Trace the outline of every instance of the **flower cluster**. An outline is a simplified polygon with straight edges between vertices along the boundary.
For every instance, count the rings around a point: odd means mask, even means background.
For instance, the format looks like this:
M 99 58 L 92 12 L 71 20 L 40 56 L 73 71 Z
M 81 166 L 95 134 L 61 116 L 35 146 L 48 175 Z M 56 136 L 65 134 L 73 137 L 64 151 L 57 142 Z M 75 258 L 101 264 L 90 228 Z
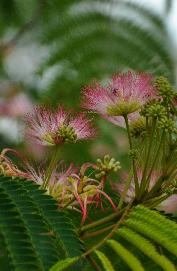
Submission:
M 87 117 L 85 113 L 72 114 L 71 110 L 70 112 L 66 111 L 63 107 L 59 106 L 55 113 L 48 108 L 44 107 L 36 107 L 33 113 L 29 113 L 26 119 L 27 129 L 26 133 L 28 137 L 37 143 L 43 145 L 49 146 L 53 146 L 58 145 L 64 143 L 74 143 L 79 140 L 83 140 L 88 139 L 95 137 L 96 133 L 94 128 L 93 128 L 91 120 Z
M 176 154 L 171 147 L 176 140 L 177 129 L 176 128 L 176 93 L 166 78 L 160 77 L 154 79 L 151 75 L 144 73 L 126 72 L 128 73 L 118 74 L 114 76 L 107 86 L 103 86 L 98 83 L 85 87 L 82 93 L 82 107 L 93 111 L 100 114 L 104 118 L 116 125 L 126 128 L 130 147 L 129 153 L 132 161 L 132 181 L 122 182 L 118 185 L 118 189 L 119 193 L 124 195 L 125 203 L 135 198 L 135 202 L 145 202 L 150 205 L 157 206 L 165 199 L 164 203 L 166 207 L 171 200 L 170 195 L 176 193 L 176 189 L 171 188 L 174 192 L 170 194 L 164 190 L 164 184 L 171 182 L 176 174 L 176 168 L 175 164 L 177 160 Z M 154 177 L 154 171 L 159 171 L 161 175 Z M 134 138 L 142 143 L 137 147 L 137 143 L 133 141 Z M 172 156 L 175 162 L 172 162 L 171 158 Z M 173 199 L 176 198 L 172 195 Z
M 143 204 L 151 208 L 155 208 L 169 212 L 177 210 L 177 170 L 176 166 L 177 160 L 177 137 L 176 118 L 177 114 L 176 105 L 176 93 L 168 80 L 162 77 L 154 78 L 150 75 L 146 73 L 129 72 L 115 75 L 106 86 L 96 83 L 90 86 L 86 86 L 82 92 L 81 105 L 84 108 L 100 114 L 104 118 L 116 125 L 126 128 L 127 132 L 127 138 L 129 143 L 128 158 L 132 162 L 129 171 L 120 182 L 113 183 L 113 191 L 120 195 L 120 201 L 115 203 L 105 188 L 110 184 L 109 172 L 117 173 L 121 169 L 120 162 L 113 158 L 107 155 L 102 159 L 97 159 L 96 163 L 92 162 L 85 163 L 80 167 L 75 167 L 73 162 L 69 167 L 62 168 L 62 163 L 58 161 L 58 151 L 61 144 L 68 143 L 76 143 L 77 141 L 91 139 L 95 137 L 96 131 L 92 124 L 92 120 L 83 112 L 75 113 L 60 106 L 54 111 L 48 108 L 40 106 L 35 108 L 33 112 L 29 113 L 26 118 L 26 132 L 27 138 L 40 145 L 47 146 L 53 146 L 53 154 L 48 165 L 44 165 L 35 169 L 24 157 L 14 150 L 8 149 L 3 150 L 0 155 L 1 167 L 0 165 L 1 174 L 7 175 L 13 177 L 19 177 L 33 180 L 38 184 L 57 200 L 59 208 L 63 210 L 66 208 L 76 210 L 82 213 L 82 225 L 85 221 L 89 210 L 88 206 L 93 205 L 103 207 L 102 199 L 105 198 L 114 209 L 121 208 L 122 204 L 126 204 L 130 202 L 133 204 Z M 18 157 L 22 163 L 20 168 L 14 164 L 8 156 L 8 151 Z
M 111 205 L 113 209 L 116 209 L 116 206 L 113 201 L 105 191 L 104 193 L 104 184 L 103 179 L 92 178 L 85 173 L 90 167 L 98 172 L 101 170 L 98 167 L 97 163 L 84 163 L 80 169 L 75 167 L 73 163 L 70 164 L 69 167 L 63 166 L 63 163 L 58 163 L 52 170 L 48 184 L 46 188 L 48 194 L 52 196 L 56 199 L 58 203 L 59 209 L 63 209 L 67 208 L 71 209 L 76 210 L 82 213 L 82 219 L 81 223 L 83 224 L 87 217 L 88 209 L 88 205 L 95 204 L 98 208 L 98 206 L 102 207 L 102 196 L 106 198 Z M 4 149 L 0 156 L 1 162 L 1 174 L 12 177 L 19 177 L 24 179 L 32 180 L 38 184 L 42 187 L 44 186 L 46 175 L 46 166 L 42 165 L 36 169 L 18 152 L 11 149 Z M 7 155 L 8 152 L 14 154 L 20 161 L 23 165 L 23 169 L 19 169 L 19 167 L 13 163 Z M 117 171 L 119 169 L 118 162 L 113 163 L 114 159 L 110 159 L 112 164 L 111 169 L 109 166 L 109 172 L 113 171 Z
M 153 79 L 151 75 L 145 73 L 141 73 L 127 72 L 127 73 L 115 75 L 110 82 L 106 87 L 104 87 L 97 83 L 85 87 L 82 93 L 82 101 L 81 103 L 82 107 L 91 110 L 100 114 L 105 118 L 115 124 L 119 126 L 124 126 L 124 121 L 122 117 L 129 114 L 129 119 L 132 121 L 138 118 L 138 113 L 143 105 L 152 99 L 157 96 L 156 90 L 153 85 L 152 80 Z

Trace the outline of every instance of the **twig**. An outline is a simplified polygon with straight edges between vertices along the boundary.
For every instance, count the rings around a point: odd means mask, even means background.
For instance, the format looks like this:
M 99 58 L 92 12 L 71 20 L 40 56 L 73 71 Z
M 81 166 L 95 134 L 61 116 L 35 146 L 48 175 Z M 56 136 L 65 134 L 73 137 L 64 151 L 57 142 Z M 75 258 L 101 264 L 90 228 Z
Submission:
M 94 270 L 99 271 L 101 271 L 100 267 L 98 265 L 91 255 L 87 255 L 86 257 L 90 262 L 94 268 Z

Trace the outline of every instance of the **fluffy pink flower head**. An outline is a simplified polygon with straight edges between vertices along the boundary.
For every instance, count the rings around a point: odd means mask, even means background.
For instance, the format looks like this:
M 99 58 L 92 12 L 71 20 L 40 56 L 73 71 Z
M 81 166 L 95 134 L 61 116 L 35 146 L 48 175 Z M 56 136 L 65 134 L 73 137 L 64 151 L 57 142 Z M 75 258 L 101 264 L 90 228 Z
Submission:
M 90 86 L 86 86 L 82 94 L 82 101 L 81 103 L 83 108 L 89 109 L 102 115 L 110 121 L 114 123 L 122 126 L 123 119 L 122 116 L 130 114 L 129 118 L 133 119 L 137 118 L 137 113 L 143 105 L 152 99 L 156 97 L 156 92 L 154 87 L 152 83 L 153 79 L 151 75 L 146 73 L 129 72 L 124 73 L 115 75 L 110 82 L 107 87 L 102 87 L 100 84 L 96 83 Z
M 53 112 L 49 109 L 45 107 L 36 107 L 32 113 L 28 114 L 26 119 L 27 127 L 27 136 L 32 139 L 37 143 L 43 145 L 51 146 L 69 142 L 75 142 L 79 140 L 89 139 L 94 137 L 96 133 L 92 125 L 91 120 L 87 117 L 85 113 L 72 114 L 71 111 L 67 112 L 60 105 L 57 110 Z

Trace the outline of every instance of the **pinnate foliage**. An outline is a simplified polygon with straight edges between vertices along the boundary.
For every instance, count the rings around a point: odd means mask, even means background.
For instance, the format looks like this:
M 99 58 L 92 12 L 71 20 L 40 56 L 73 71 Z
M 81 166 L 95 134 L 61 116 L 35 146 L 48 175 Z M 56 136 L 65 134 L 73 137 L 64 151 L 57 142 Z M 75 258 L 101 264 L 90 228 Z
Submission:
M 0 190 L 1 198 L 0 202 L 1 220 L 0 232 L 2 237 L 0 245 L 4 252 L 4 257 L 7 257 L 9 263 L 8 270 L 47 270 L 54 271 L 65 270 L 70 267 L 69 271 L 75 269 L 71 266 L 82 258 L 84 262 L 88 260 L 84 256 L 84 245 L 79 240 L 72 222 L 68 219 L 64 213 L 57 211 L 57 205 L 54 199 L 47 195 L 33 182 L 16 178 L 1 177 Z M 175 222 L 167 218 L 154 210 L 139 205 L 132 208 L 120 227 L 112 237 L 96 250 L 92 251 L 91 255 L 95 252 L 97 264 L 105 270 L 116 270 L 118 262 L 120 265 L 120 270 L 127 270 L 125 266 L 131 270 L 149 270 L 147 264 L 157 270 L 176 270 L 175 265 L 177 261 L 177 226 Z M 147 261 L 142 260 L 141 254 Z M 1 258 L 1 263 L 5 260 Z M 84 271 L 84 265 L 81 265 Z M 161 248 L 160 252 L 157 247 Z
M 176 239 L 177 226 L 175 222 L 171 221 L 160 214 L 156 211 L 148 209 L 141 205 L 138 205 L 132 209 L 130 213 L 123 223 L 123 224 L 116 232 L 111 239 L 108 239 L 103 246 L 98 249 L 91 251 L 96 253 L 98 263 L 100 263 L 104 270 L 115 270 L 119 267 L 120 270 L 153 270 L 166 270 L 164 271 L 172 270 L 176 271 L 177 254 L 176 256 L 177 246 L 177 237 Z M 51 269 L 51 271 L 63 270 L 77 260 L 76 258 L 68 258 L 68 261 L 62 261 L 55 265 L 55 269 Z M 153 221 L 155 221 L 156 227 L 154 227 Z M 142 223 L 146 220 L 147 218 L 147 223 Z M 176 255 L 174 258 L 172 254 Z M 149 219 L 150 216 L 153 219 Z M 170 223 L 171 227 L 168 227 Z
M 82 247 L 71 222 L 63 213 L 57 211 L 57 204 L 50 196 L 44 195 L 45 191 L 39 190 L 37 185 L 33 182 L 5 177 L 1 177 L 0 188 L 0 204 L 1 216 L 0 221 L 1 223 L 0 232 L 3 237 L 5 244 L 7 257 L 10 262 L 11 270 L 48 270 L 56 261 L 65 257 L 79 255 Z M 1 247 L 2 250 L 5 247 Z

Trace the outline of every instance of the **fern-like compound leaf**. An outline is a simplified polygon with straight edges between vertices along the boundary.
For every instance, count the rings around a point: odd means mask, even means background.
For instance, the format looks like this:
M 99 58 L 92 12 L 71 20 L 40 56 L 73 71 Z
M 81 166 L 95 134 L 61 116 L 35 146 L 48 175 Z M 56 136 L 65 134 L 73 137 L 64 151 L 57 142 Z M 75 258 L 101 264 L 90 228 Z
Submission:
M 36 189 L 36 185 L 32 182 L 28 181 L 22 183 L 22 186 L 33 191 L 32 196 L 33 199 L 37 202 L 41 212 L 45 218 L 45 219 L 49 226 L 60 242 L 63 248 L 64 254 L 65 252 L 65 257 L 72 257 L 81 254 L 82 247 L 81 242 L 80 242 L 70 219 L 63 213 L 58 211 L 57 208 L 57 202 L 49 196 L 45 195 L 38 189 Z
M 157 227 L 160 227 L 161 225 L 161 230 L 163 231 L 165 235 L 168 235 L 168 237 L 173 239 L 176 243 L 177 241 L 177 224 L 172 221 L 173 220 L 168 219 L 164 216 L 160 214 L 159 213 L 159 212 L 154 210 L 154 211 L 147 208 L 142 205 L 138 205 L 135 209 L 136 211 L 131 214 L 135 216 L 137 215 L 138 216 L 137 219 L 141 218 L 140 219 L 145 221 Z
M 141 251 L 153 261 L 160 266 L 161 266 L 162 269 L 166 271 L 176 271 L 176 269 L 174 265 L 167 257 L 162 254 L 158 253 L 154 245 L 147 239 L 133 231 L 132 230 L 125 227 L 122 227 L 122 228 L 118 230 L 118 235 L 125 239 L 134 246 L 138 248 Z
M 40 190 L 38 185 L 30 181 L 18 179 L 13 179 L 6 177 L 0 177 L 0 234 L 3 238 L 6 247 L 0 247 L 2 251 L 6 250 L 6 254 L 10 261 L 11 271 L 17 270 L 22 271 L 26 270 L 33 271 L 48 271 L 49 268 L 59 260 L 65 259 L 68 255 L 74 256 L 74 254 L 80 255 L 81 253 L 82 246 L 76 234 L 74 227 L 71 222 L 64 213 L 60 213 L 57 209 L 57 203 L 52 197 L 45 195 L 46 191 Z
M 139 207 L 135 207 L 134 211 L 130 214 L 129 218 L 125 221 L 125 225 L 130 228 L 147 237 L 160 245 L 165 248 L 177 257 L 177 239 L 175 238 L 176 232 L 176 230 L 174 230 L 175 224 L 171 229 L 170 227 L 171 235 L 171 239 L 170 237 L 168 231 L 167 233 L 165 227 L 167 226 L 162 224 L 154 225 L 153 221 L 149 222 L 148 217 L 146 221 L 146 211 L 145 211 L 143 216 L 142 211 L 139 214 Z M 157 215 L 156 211 L 154 211 L 150 210 L 150 212 L 152 217 L 151 221 L 153 218 L 154 213 L 155 214 L 155 218 L 154 219 L 157 219 Z

